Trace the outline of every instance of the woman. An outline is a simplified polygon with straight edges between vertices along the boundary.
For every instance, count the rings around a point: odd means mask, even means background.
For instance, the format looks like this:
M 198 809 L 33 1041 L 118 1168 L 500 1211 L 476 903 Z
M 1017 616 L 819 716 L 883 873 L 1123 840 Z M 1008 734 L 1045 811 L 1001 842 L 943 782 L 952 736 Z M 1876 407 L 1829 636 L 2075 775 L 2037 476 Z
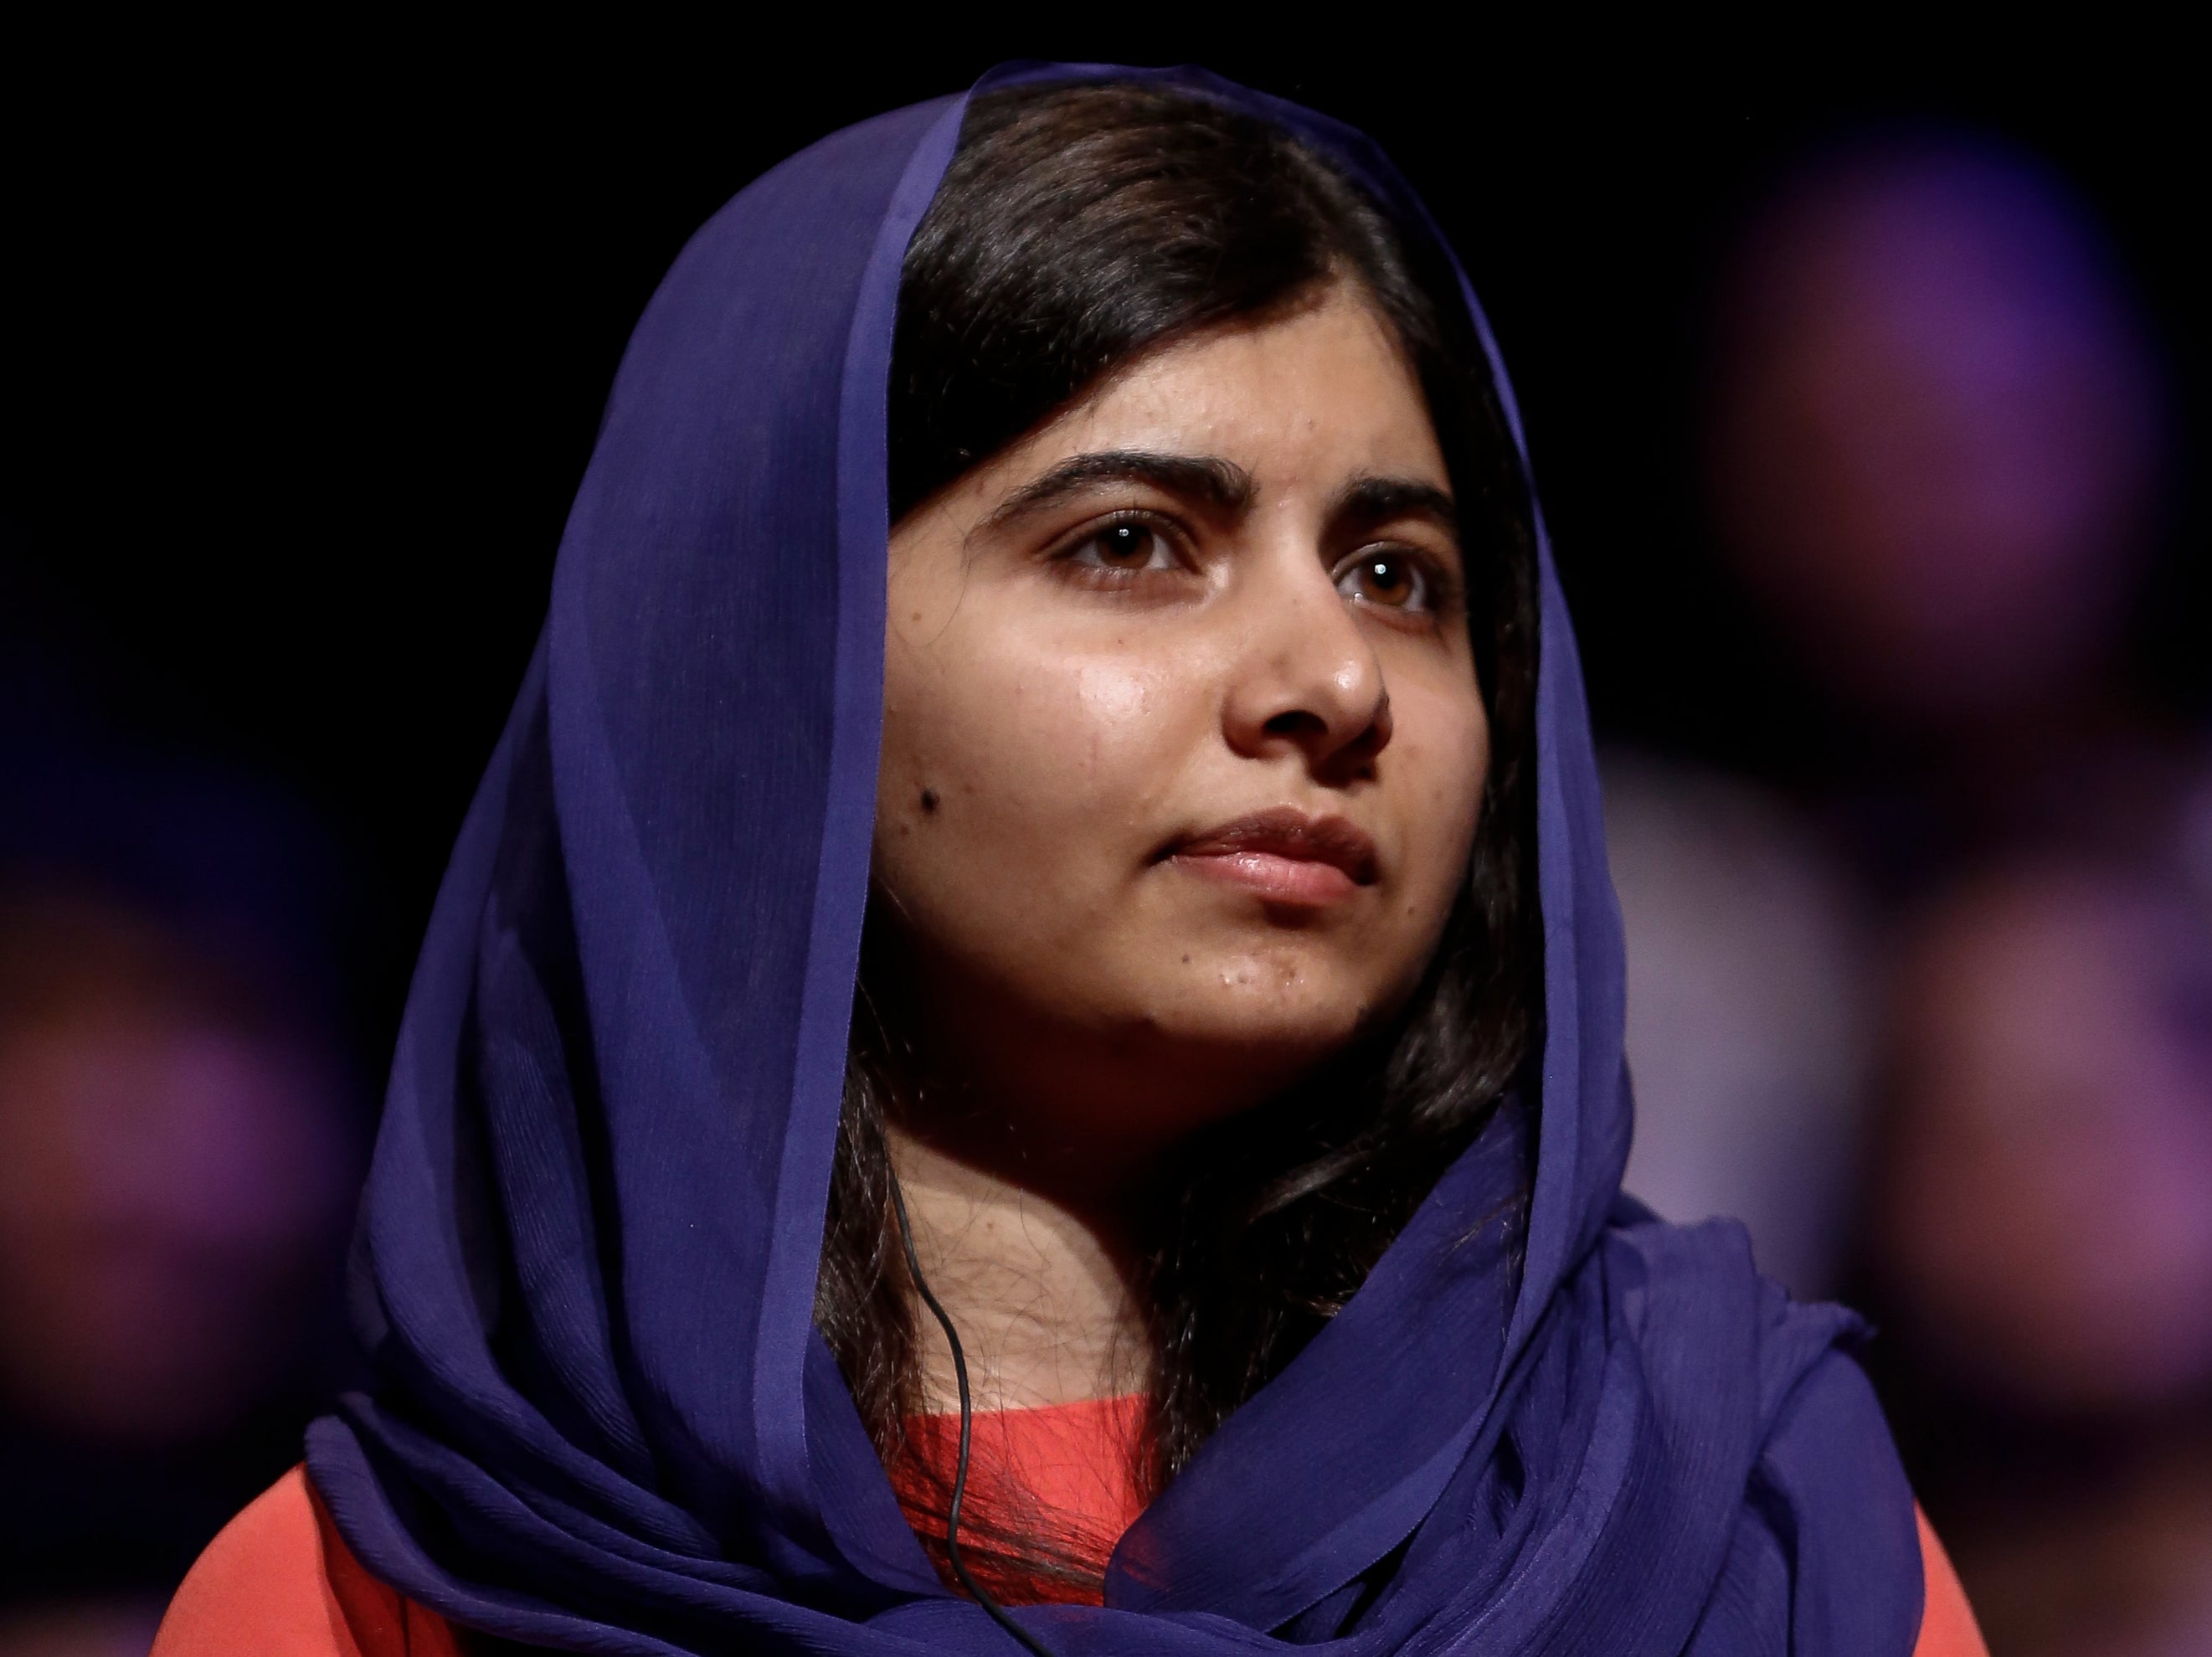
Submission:
M 358 1313 L 380 1380 L 312 1433 L 307 1466 L 226 1533 L 179 1594 L 159 1649 L 428 1650 L 1208 1652 L 1339 1641 L 1348 1650 L 1867 1653 L 1978 1649 L 1944 1566 L 1924 1572 L 1912 1504 L 1839 1310 L 1793 1308 L 1754 1275 L 1739 1229 L 1659 1227 L 1618 1198 L 1630 1116 L 1620 1053 L 1620 956 L 1572 644 L 1480 317 L 1395 174 L 1354 134 L 1204 77 L 1035 70 L 838 134 L 751 185 L 694 240 L 638 327 L 563 545 L 545 637 L 448 872 L 413 992 L 362 1223 Z

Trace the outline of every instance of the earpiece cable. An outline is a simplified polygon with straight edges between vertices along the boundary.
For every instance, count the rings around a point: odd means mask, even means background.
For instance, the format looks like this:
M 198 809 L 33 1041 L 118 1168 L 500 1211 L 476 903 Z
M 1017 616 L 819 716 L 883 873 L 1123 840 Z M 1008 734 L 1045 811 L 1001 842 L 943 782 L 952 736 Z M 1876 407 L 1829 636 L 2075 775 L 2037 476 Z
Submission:
M 1054 1657 L 1048 1648 L 1016 1620 L 976 1581 L 963 1561 L 959 1546 L 958 1530 L 970 1460 L 972 1416 L 969 1385 L 963 1350 L 951 1318 L 930 1289 L 920 1265 L 908 1217 L 896 1174 L 890 1181 L 890 1193 L 908 1268 L 918 1294 L 941 1327 L 950 1346 L 958 1392 L 959 1431 L 957 1459 L 947 1514 L 946 1548 L 952 1572 L 964 1589 L 1013 1639 L 1035 1657 Z

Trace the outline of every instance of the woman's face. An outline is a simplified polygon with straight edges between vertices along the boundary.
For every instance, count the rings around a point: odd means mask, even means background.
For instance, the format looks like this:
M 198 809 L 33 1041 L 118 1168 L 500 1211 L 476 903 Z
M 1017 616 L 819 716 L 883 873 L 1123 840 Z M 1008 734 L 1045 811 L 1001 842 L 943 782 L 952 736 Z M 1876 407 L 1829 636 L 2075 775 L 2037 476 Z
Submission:
M 874 876 L 896 962 L 890 981 L 928 1074 L 957 1078 L 993 1128 L 1099 1173 L 1273 1092 L 1401 1006 L 1431 955 L 1467 868 L 1489 753 L 1462 599 L 1462 573 L 1447 470 L 1418 385 L 1384 325 L 1357 295 L 1337 290 L 1284 319 L 1212 333 L 1143 357 L 1089 398 L 923 503 L 893 533 Z

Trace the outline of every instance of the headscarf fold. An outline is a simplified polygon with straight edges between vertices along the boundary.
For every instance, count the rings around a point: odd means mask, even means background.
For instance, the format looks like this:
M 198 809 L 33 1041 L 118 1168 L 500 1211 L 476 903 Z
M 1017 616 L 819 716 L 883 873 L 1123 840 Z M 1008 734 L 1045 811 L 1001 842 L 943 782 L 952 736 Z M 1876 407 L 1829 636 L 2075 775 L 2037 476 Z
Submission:
M 880 720 L 887 537 L 886 391 L 901 259 L 957 143 L 964 98 L 901 110 L 835 135 L 757 179 L 696 234 L 649 305 L 627 352 L 560 551 L 546 628 L 441 887 L 405 1015 L 356 1247 L 356 1312 L 378 1380 L 310 1431 L 309 1472 L 350 1548 L 374 1575 L 464 1627 L 551 1649 L 626 1654 L 1012 1652 L 1009 1636 L 941 1584 L 909 1528 L 811 1314 L 867 887 Z M 1918 1626 L 1922 1586 L 1911 1498 L 1841 1310 L 1795 1306 L 1755 1272 L 1740 1228 L 1662 1226 L 1620 1196 L 1632 1111 L 1623 1056 L 1623 953 L 1573 634 L 1540 529 L 1537 860 L 1545 944 L 1545 1044 L 1534 1098 L 1503 1110 L 1431 1194 L 1342 1313 L 1208 1442 L 1120 1545 L 1100 1607 L 1018 1609 L 1056 1653 L 1215 1654 L 1313 1644 L 1344 1653 L 1905 1655 Z M 1188 70 L 1174 82 L 1292 128 L 1413 224 L 1423 209 L 1371 143 L 1330 121 Z M 1504 372 L 1471 292 L 1465 294 L 1510 414 Z M 1135 74 L 1027 68 L 997 79 Z

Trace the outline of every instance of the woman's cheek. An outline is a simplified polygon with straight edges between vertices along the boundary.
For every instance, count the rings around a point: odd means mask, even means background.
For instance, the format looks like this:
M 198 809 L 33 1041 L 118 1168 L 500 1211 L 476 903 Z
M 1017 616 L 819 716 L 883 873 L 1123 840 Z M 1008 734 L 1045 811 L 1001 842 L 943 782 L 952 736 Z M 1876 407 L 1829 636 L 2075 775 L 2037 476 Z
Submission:
M 1141 719 L 1153 693 L 1150 673 L 1122 660 L 1084 661 L 1073 667 L 1073 698 L 1078 719 L 1096 745 L 1120 733 L 1127 733 L 1133 723 Z
M 1109 659 L 1087 660 L 1074 665 L 1069 734 L 1079 733 L 1085 770 L 1080 790 L 1097 805 L 1112 804 L 1119 818 L 1146 813 L 1169 779 L 1180 774 L 1182 756 L 1173 752 L 1182 723 L 1164 715 L 1176 701 L 1157 665 Z
M 1003 891 L 1005 871 L 1066 862 L 1070 820 L 1079 822 L 1096 772 L 1082 698 L 1058 671 L 1031 659 L 1013 660 L 971 633 L 963 638 L 939 638 L 918 671 L 896 675 L 888 700 L 878 847 L 890 865 L 881 869 L 910 900 L 925 896 L 917 888 L 957 887 L 971 904 Z
M 1055 856 L 1074 849 L 1063 836 L 1071 830 L 1085 842 L 1109 826 L 1143 817 L 1167 776 L 1180 769 L 1169 752 L 1170 731 L 1159 716 L 1162 702 L 1158 671 L 1144 664 L 1042 651 L 1025 660 L 1018 672 L 988 677 L 975 722 L 993 718 L 999 727 L 986 770 L 996 791 L 1031 824 L 1059 823 L 1060 834 L 1029 835 L 1052 841 Z
M 1438 931 L 1463 878 L 1477 827 L 1488 759 L 1487 729 L 1478 704 L 1465 697 L 1435 698 L 1400 726 L 1407 789 L 1408 841 L 1420 865 L 1411 884 L 1421 895 L 1417 903 Z

